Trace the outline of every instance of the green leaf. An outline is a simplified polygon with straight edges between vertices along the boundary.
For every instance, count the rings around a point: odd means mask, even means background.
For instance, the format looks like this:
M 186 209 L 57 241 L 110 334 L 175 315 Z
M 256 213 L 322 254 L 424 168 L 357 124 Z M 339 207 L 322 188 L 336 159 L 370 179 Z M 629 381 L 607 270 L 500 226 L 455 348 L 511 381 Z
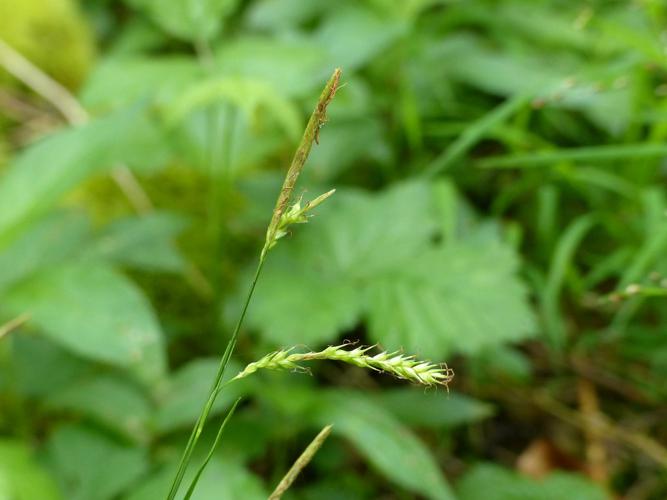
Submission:
M 432 185 L 422 182 L 411 182 L 397 185 L 377 195 L 343 190 L 320 208 L 310 224 L 297 228 L 295 239 L 282 241 L 268 259 L 265 272 L 258 286 L 248 323 L 278 345 L 308 344 L 312 348 L 335 339 L 340 332 L 353 327 L 362 318 L 366 319 L 372 340 L 389 350 L 401 348 L 424 357 L 439 358 L 453 351 L 476 352 L 487 346 L 521 339 L 533 333 L 534 320 L 526 298 L 526 289 L 516 276 L 517 260 L 514 250 L 499 239 L 498 232 L 489 226 L 481 226 L 447 235 L 442 234 L 438 221 L 446 219 L 445 210 L 459 211 L 452 203 L 435 208 Z
M 15 376 L 16 384 L 22 394 L 29 398 L 44 398 L 65 388 L 77 380 L 87 377 L 91 372 L 93 368 L 92 364 L 64 349 L 59 344 L 41 336 L 31 335 L 23 335 L 20 330 L 11 339 L 11 352 L 12 360 L 11 367 L 3 366 L 4 371 L 0 377 L 0 388 L 6 382 L 10 382 Z
M 20 442 L 8 440 L 0 440 L 0 498 L 15 500 L 58 500 L 62 499 L 55 482 L 32 458 L 30 451 L 27 446 Z
M 52 135 L 28 148 L 18 156 L 0 180 L 0 247 L 23 224 L 48 210 L 60 197 L 92 174 L 104 171 L 122 162 L 135 166 L 159 166 L 162 155 L 154 152 L 165 151 L 160 136 L 142 108 L 132 108 L 123 110 L 76 128 L 67 129 Z
M 493 415 L 493 409 L 491 405 L 458 393 L 448 393 L 435 391 L 427 392 L 413 388 L 398 388 L 400 389 L 385 390 L 373 398 L 402 422 L 410 425 L 440 428 L 443 427 L 448 428 L 478 422 Z
M 391 43 L 407 31 L 407 23 L 401 18 L 392 18 L 378 16 L 373 10 L 356 5 L 352 7 L 345 7 L 334 10 L 333 14 L 327 17 L 316 35 L 315 39 L 330 50 L 330 60 L 335 61 L 337 65 L 351 71 L 365 65 L 384 50 L 387 50 Z
M 86 217 L 78 213 L 66 212 L 62 213 L 53 213 L 29 226 L 11 244 L 0 250 L 0 292 L 43 268 L 50 267 L 58 264 L 75 254 L 88 239 L 90 235 L 90 227 Z
M 401 425 L 381 407 L 355 393 L 339 391 L 326 392 L 318 391 L 313 399 L 313 407 L 308 417 L 314 420 L 321 426 L 333 424 L 332 432 L 345 437 L 387 478 L 403 487 L 433 499 L 451 499 L 455 498 L 435 460 L 423 443 L 405 427 Z
M 144 394 L 130 382 L 116 376 L 108 375 L 101 375 L 91 378 L 87 378 L 72 384 L 62 390 L 54 392 L 46 397 L 44 404 L 49 409 L 65 410 L 89 417 L 94 421 L 139 443 L 147 443 L 150 437 L 148 425 L 151 411 L 150 403 Z
M 512 249 L 496 240 L 483 238 L 444 246 L 419 255 L 410 264 L 399 271 L 395 277 L 382 277 L 369 286 L 369 325 L 373 338 L 385 346 L 404 347 L 408 352 L 441 357 L 452 351 L 475 353 L 490 345 L 521 340 L 534 331 L 533 317 L 526 300 L 526 288 L 516 278 L 517 259 Z
M 140 448 L 124 446 L 95 431 L 81 426 L 68 425 L 59 428 L 51 435 L 47 444 L 47 459 L 51 467 L 55 471 L 68 500 L 111 500 L 142 476 L 149 467 L 146 451 Z
M 233 12 L 237 4 L 237 0 L 171 0 L 167 2 L 160 0 L 130 0 L 129 3 L 136 7 L 143 9 L 162 29 L 174 36 L 193 41 L 210 40 L 220 33 L 224 18 Z
M 185 263 L 175 244 L 174 240 L 187 224 L 183 217 L 172 214 L 157 212 L 139 217 L 132 217 L 116 220 L 106 227 L 91 245 L 84 251 L 83 256 L 89 258 L 107 260 L 139 269 L 158 271 L 181 271 L 184 267 Z
M 555 472 L 540 480 L 534 480 L 498 466 L 487 464 L 477 465 L 464 476 L 457 485 L 457 490 L 460 500 L 522 500 L 526 499 L 559 500 L 566 498 L 575 498 L 579 500 L 605 500 L 609 498 L 607 494 L 596 485 L 580 475 L 561 472 Z
M 104 265 L 81 263 L 52 268 L 37 275 L 10 290 L 4 298 L 2 306 L 11 311 L 30 314 L 32 323 L 36 325 L 51 339 L 74 352 L 92 359 L 109 363 L 129 369 L 145 381 L 154 381 L 162 377 L 165 371 L 165 354 L 161 329 L 149 303 L 140 290 L 124 276 Z

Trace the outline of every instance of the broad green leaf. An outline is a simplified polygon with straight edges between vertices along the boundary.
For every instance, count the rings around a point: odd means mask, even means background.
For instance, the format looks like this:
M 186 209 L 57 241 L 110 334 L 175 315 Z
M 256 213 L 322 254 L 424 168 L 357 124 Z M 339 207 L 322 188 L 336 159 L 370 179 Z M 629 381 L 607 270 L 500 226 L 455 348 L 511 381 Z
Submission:
M 43 268 L 56 265 L 73 256 L 88 239 L 90 235 L 89 222 L 83 214 L 66 212 L 61 214 L 57 212 L 49 215 L 31 225 L 6 247 L 0 250 L 0 292 Z
M 373 403 L 357 393 L 340 391 L 334 392 L 326 392 L 318 391 L 313 398 L 313 407 L 307 417 L 321 425 L 333 424 L 332 432 L 346 438 L 382 473 L 390 480 L 407 489 L 433 499 L 451 499 L 455 498 L 436 462 L 424 444 L 405 427 L 400 424 L 380 406 Z
M 8 170 L 0 178 L 0 245 L 7 243 L 7 239 L 22 225 L 51 208 L 61 196 L 91 175 L 111 169 L 121 161 L 133 166 L 159 166 L 162 158 L 164 149 L 156 128 L 141 107 L 123 110 L 81 126 L 56 133 L 40 141 L 28 148 L 15 159 Z
M 341 191 L 319 209 L 309 225 L 295 228 L 296 237 L 281 241 L 269 258 L 253 302 L 248 323 L 277 345 L 292 345 L 306 343 L 311 347 L 334 340 L 340 332 L 351 328 L 364 317 L 373 340 L 389 350 L 402 348 L 423 357 L 440 358 L 453 351 L 476 352 L 487 346 L 521 339 L 533 333 L 534 320 L 526 299 L 526 289 L 516 276 L 517 258 L 513 250 L 499 239 L 498 232 L 482 225 L 460 234 L 442 235 L 438 224 L 452 204 L 435 208 L 432 186 L 421 181 L 399 184 L 380 194 Z
M 213 38 L 220 32 L 224 18 L 233 12 L 238 2 L 237 0 L 171 0 L 167 1 L 159 0 L 128 0 L 130 4 L 143 10 L 163 29 L 170 34 L 185 39 L 193 41 L 209 40 Z
M 124 491 L 146 472 L 149 465 L 146 450 L 120 444 L 102 434 L 82 426 L 69 425 L 57 428 L 50 437 L 47 446 L 47 461 L 59 480 L 68 500 L 111 500 Z
M 61 500 L 62 498 L 54 480 L 44 469 L 33 460 L 29 448 L 21 442 L 9 440 L 0 440 L 0 498 L 8 500 Z
M 116 220 L 104 228 L 94 241 L 83 253 L 84 257 L 89 258 L 107 260 L 139 269 L 161 271 L 178 271 L 184 269 L 184 261 L 175 244 L 175 239 L 187 224 L 185 219 L 174 214 L 157 212 L 139 217 L 132 217 Z
M 47 409 L 64 410 L 85 416 L 102 425 L 140 443 L 147 443 L 150 437 L 148 425 L 151 411 L 150 403 L 142 391 L 131 383 L 117 376 L 107 375 L 100 375 L 78 381 L 59 391 L 54 392 L 46 397 L 44 402 Z
M 218 370 L 219 360 L 213 359 L 197 359 L 181 368 L 158 387 L 157 396 L 158 408 L 152 419 L 152 425 L 157 432 L 164 433 L 188 426 L 196 421 L 207 398 L 213 381 Z M 228 408 L 239 395 L 243 393 L 244 384 L 234 383 L 220 393 L 211 412 L 211 416 L 218 414 Z M 228 380 L 238 373 L 239 367 L 234 363 L 229 363 L 223 380 Z
M 582 476 L 576 474 L 560 472 L 555 472 L 540 480 L 536 480 L 522 476 L 514 472 L 495 465 L 480 464 L 474 467 L 460 480 L 457 486 L 457 492 L 460 500 L 523 500 L 527 499 L 558 500 L 569 498 L 580 500 L 605 500 L 610 497 L 598 486 Z
M 390 390 L 385 390 L 378 394 L 374 399 L 404 423 L 416 426 L 423 426 L 439 428 L 443 427 L 448 428 L 477 422 L 493 415 L 494 411 L 491 405 L 458 393 L 449 393 L 435 390 L 426 393 L 422 390 L 414 388 L 401 388 Z
M 56 267 L 41 273 L 11 289 L 4 298 L 2 306 L 10 311 L 30 314 L 32 324 L 37 326 L 51 339 L 72 351 L 88 358 L 109 363 L 129 369 L 145 381 L 154 381 L 162 377 L 165 371 L 165 354 L 161 329 L 148 301 L 138 288 L 124 276 L 104 265 L 83 263 Z
M 526 301 L 526 290 L 516 277 L 517 260 L 512 249 L 496 240 L 480 240 L 448 245 L 417 255 L 414 260 L 397 272 L 395 276 L 382 277 L 371 283 L 368 289 L 369 313 L 369 326 L 374 339 L 386 346 L 403 347 L 410 352 L 432 357 L 455 350 L 470 353 L 478 352 L 486 346 L 523 339 L 535 329 L 532 314 Z
M 388 49 L 389 45 L 406 32 L 407 24 L 403 19 L 399 18 L 392 19 L 380 16 L 372 10 L 355 5 L 334 10 L 332 15 L 328 16 L 316 34 L 316 40 L 329 49 L 331 61 L 336 61 L 336 65 L 349 70 L 354 70 L 366 64 L 383 51 Z
M 78 357 L 51 340 L 42 336 L 23 334 L 23 330 L 19 329 L 13 335 L 11 339 L 11 347 L 12 365 L 1 367 L 9 371 L 0 374 L 0 388 L 7 382 L 14 379 L 21 393 L 28 398 L 45 398 L 90 375 L 94 369 L 93 365 Z

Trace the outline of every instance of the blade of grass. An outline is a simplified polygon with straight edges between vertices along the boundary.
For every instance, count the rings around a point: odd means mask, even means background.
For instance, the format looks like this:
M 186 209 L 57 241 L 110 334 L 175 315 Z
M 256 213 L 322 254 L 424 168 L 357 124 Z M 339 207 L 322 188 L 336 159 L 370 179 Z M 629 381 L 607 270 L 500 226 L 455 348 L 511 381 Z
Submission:
M 458 161 L 493 128 L 506 120 L 528 102 L 528 96 L 524 94 L 518 94 L 504 102 L 465 128 L 455 141 L 448 147 L 435 159 L 428 166 L 422 174 L 427 177 L 431 177 L 441 173 L 449 169 Z
M 667 145 L 656 143 L 642 143 L 638 144 L 609 145 L 564 149 L 490 157 L 476 162 L 476 166 L 483 168 L 499 169 L 508 168 L 532 168 L 543 167 L 562 162 L 605 162 L 641 158 L 656 158 L 667 156 Z
M 279 500 L 282 496 L 289 488 L 293 483 L 301 472 L 308 464 L 319 450 L 327 438 L 330 434 L 332 426 L 327 424 L 313 440 L 295 462 L 279 483 L 275 489 L 269 497 L 269 500 Z
M 234 414 L 236 409 L 242 398 L 238 398 L 231 407 L 224 419 L 219 429 L 215 439 L 206 457 L 200 466 L 192 480 L 184 498 L 184 500 L 189 500 L 194 492 L 199 479 L 201 475 L 210 461 L 220 441 L 225 428 L 228 422 Z
M 577 219 L 567 228 L 558 242 L 554 251 L 545 288 L 541 299 L 541 310 L 547 336 L 552 346 L 558 351 L 565 345 L 565 329 L 559 308 L 559 295 L 577 247 L 588 231 L 592 228 L 596 221 L 593 215 L 585 215 Z
M 25 313 L 17 317 L 0 326 L 0 341 L 7 335 L 27 322 L 30 318 L 29 314 Z
M 321 93 L 317 104 L 310 118 L 286 176 L 277 200 L 267 232 L 265 242 L 260 254 L 256 271 L 245 299 L 239 319 L 223 354 L 217 372 L 207 399 L 193 428 L 183 454 L 166 500 L 173 500 L 178 492 L 195 447 L 200 437 L 211 410 L 222 388 L 222 382 L 226 368 L 237 343 L 240 330 L 248 310 L 249 305 L 266 258 L 267 253 L 276 240 L 276 234 L 283 215 L 287 207 L 296 182 L 304 166 L 314 142 L 318 142 L 320 129 L 326 121 L 326 110 L 337 90 L 341 73 L 341 69 L 336 69 Z

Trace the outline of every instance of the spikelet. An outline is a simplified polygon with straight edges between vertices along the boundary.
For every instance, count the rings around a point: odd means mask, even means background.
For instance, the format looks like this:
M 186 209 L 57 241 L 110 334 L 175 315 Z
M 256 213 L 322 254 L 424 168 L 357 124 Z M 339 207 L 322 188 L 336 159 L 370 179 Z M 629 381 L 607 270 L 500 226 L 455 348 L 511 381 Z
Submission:
M 278 239 L 286 234 L 285 230 L 288 225 L 295 222 L 289 220 L 289 212 L 302 212 L 301 215 L 323 201 L 331 195 L 333 191 L 324 194 L 307 204 L 302 209 L 299 202 L 288 208 L 296 182 L 310 153 L 313 143 L 318 143 L 320 129 L 326 121 L 326 109 L 334 97 L 339 86 L 341 70 L 336 69 L 327 83 L 310 118 L 286 176 L 277 200 L 270 223 L 267 229 L 265 244 L 261 256 L 265 256 L 269 249 L 275 245 Z M 297 222 L 306 222 L 305 218 Z
M 367 354 L 375 346 L 359 347 L 352 349 L 345 349 L 346 345 L 329 346 L 320 352 L 292 353 L 293 349 L 275 351 L 248 365 L 233 380 L 243 378 L 261 369 L 299 371 L 307 371 L 300 363 L 305 361 L 320 360 L 331 360 L 340 361 L 360 367 L 386 373 L 400 379 L 427 386 L 441 385 L 446 386 L 453 378 L 454 372 L 445 365 L 440 365 L 417 359 L 413 356 L 407 356 L 398 352 L 388 352 L 384 351 L 374 355 Z

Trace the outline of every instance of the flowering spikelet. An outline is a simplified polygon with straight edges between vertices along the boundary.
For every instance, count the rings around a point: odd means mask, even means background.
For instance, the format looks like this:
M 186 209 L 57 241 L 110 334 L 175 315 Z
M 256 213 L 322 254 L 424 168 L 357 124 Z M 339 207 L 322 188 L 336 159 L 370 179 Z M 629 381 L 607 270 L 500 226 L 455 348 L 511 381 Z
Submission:
M 277 226 L 274 232 L 271 240 L 267 242 L 267 248 L 270 249 L 277 243 L 277 240 L 288 234 L 288 228 L 294 224 L 300 224 L 308 222 L 309 212 L 335 193 L 335 188 L 325 193 L 306 203 L 302 207 L 300 199 L 291 206 L 286 211 L 282 213 Z
M 320 352 L 295 353 L 291 354 L 292 349 L 277 351 L 269 354 L 257 361 L 250 364 L 234 378 L 237 379 L 245 377 L 260 369 L 281 370 L 306 371 L 299 363 L 304 361 L 319 360 L 335 360 L 389 374 L 401 379 L 428 386 L 439 385 L 447 385 L 453 378 L 454 372 L 445 365 L 439 365 L 424 361 L 418 360 L 413 356 L 407 356 L 397 352 L 388 352 L 384 351 L 374 355 L 366 354 L 375 346 L 359 347 L 349 350 L 343 348 L 347 345 L 329 346 Z
M 283 216 L 287 210 L 297 180 L 310 153 L 313 143 L 319 143 L 319 131 L 326 121 L 326 109 L 334 97 L 339 86 L 341 70 L 336 69 L 327 83 L 310 118 L 286 176 L 277 200 L 270 223 L 267 229 L 266 240 L 262 254 L 264 255 L 276 242 L 278 238 L 277 234 L 281 226 L 285 221 Z M 316 200 L 322 201 L 332 193 L 328 193 L 310 203 L 312 209 Z

